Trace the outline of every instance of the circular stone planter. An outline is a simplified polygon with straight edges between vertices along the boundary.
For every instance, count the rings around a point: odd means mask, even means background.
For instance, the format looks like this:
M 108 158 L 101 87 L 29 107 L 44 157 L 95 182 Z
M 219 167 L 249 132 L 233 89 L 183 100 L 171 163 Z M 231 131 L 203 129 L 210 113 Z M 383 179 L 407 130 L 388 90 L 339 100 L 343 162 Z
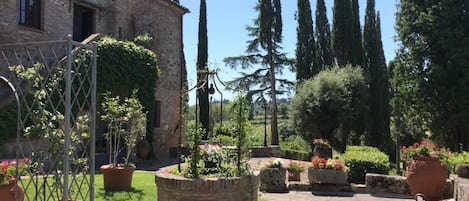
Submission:
M 197 179 L 187 178 L 169 173 L 167 169 L 162 169 L 156 172 L 155 180 L 157 187 L 157 194 L 158 200 L 185 201 L 189 200 L 194 201 L 216 201 L 220 200 L 229 201 L 257 201 L 258 197 L 259 175 L 255 174 L 255 175 L 239 177 L 228 177 Z

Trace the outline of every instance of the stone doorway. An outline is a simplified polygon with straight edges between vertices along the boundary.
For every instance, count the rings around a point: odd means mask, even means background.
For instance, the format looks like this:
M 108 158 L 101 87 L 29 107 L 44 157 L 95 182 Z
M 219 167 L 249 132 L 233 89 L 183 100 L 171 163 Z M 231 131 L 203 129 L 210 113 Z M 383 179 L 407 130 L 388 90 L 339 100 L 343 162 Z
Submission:
M 82 41 L 85 39 L 95 31 L 95 25 L 94 21 L 95 15 L 95 10 L 90 8 L 86 7 L 76 4 L 74 4 L 73 15 L 73 40 L 76 41 Z

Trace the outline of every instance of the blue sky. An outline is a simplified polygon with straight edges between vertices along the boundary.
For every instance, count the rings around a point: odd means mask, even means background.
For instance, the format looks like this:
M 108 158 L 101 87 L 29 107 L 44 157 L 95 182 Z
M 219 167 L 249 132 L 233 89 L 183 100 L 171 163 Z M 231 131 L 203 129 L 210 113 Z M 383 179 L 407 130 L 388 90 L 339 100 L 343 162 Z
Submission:
M 253 9 L 256 4 L 257 0 L 207 0 L 208 53 L 209 58 L 208 61 L 210 70 L 219 69 L 219 77 L 224 81 L 228 81 L 240 76 L 238 72 L 224 65 L 223 60 L 226 57 L 243 55 L 246 48 L 246 41 L 251 40 L 247 35 L 246 26 L 253 24 L 253 20 L 257 17 L 258 13 Z M 191 11 L 184 15 L 183 35 L 184 39 L 184 49 L 190 87 L 194 86 L 196 82 L 196 67 L 198 35 L 198 28 L 199 8 L 200 0 L 180 0 L 181 4 Z M 397 44 L 394 40 L 396 33 L 394 28 L 395 24 L 395 16 L 397 0 L 376 0 L 376 9 L 380 12 L 383 46 L 387 62 L 394 57 Z M 282 7 L 283 31 L 283 52 L 287 53 L 292 59 L 295 55 L 296 37 L 296 31 L 297 23 L 294 17 L 297 7 L 297 0 L 282 0 Z M 332 27 L 332 14 L 333 0 L 325 0 L 329 21 Z M 363 27 L 364 16 L 366 5 L 366 0 L 359 0 L 361 20 L 361 26 Z M 290 72 L 285 71 L 280 77 L 295 81 L 295 74 Z M 231 99 L 235 93 L 228 91 L 223 91 L 223 99 Z M 191 105 L 195 104 L 195 92 L 191 91 L 189 103 Z M 311 4 L 313 15 L 316 9 L 316 0 L 311 0 Z M 215 94 L 213 99 L 220 99 L 220 94 Z

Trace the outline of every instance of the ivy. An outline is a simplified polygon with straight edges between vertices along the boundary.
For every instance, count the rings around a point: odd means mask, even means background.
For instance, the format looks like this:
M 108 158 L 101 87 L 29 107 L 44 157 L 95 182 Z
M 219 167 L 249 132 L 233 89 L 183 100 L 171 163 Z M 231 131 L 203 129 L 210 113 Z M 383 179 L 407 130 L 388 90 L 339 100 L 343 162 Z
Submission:
M 103 100 L 102 94 L 109 92 L 116 96 L 125 97 L 130 97 L 133 89 L 137 89 L 137 98 L 141 103 L 147 113 L 147 128 L 153 128 L 152 123 L 154 119 L 154 106 L 156 82 L 159 76 L 159 69 L 157 65 L 157 55 L 152 51 L 131 41 L 122 41 L 109 37 L 102 37 L 97 44 L 98 55 L 97 62 L 97 87 L 98 103 Z M 151 142 L 153 134 L 153 129 L 147 129 L 147 139 Z

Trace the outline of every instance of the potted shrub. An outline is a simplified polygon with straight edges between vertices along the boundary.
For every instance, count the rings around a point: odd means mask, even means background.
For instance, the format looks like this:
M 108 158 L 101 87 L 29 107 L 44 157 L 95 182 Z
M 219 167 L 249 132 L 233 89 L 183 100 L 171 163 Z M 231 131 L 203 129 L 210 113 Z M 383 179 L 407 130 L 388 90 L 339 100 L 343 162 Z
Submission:
M 301 163 L 292 161 L 291 160 L 288 166 L 287 165 L 288 175 L 288 181 L 300 181 L 301 172 L 303 172 L 305 168 L 304 167 Z
M 328 139 L 314 139 L 313 142 L 314 147 L 313 152 L 313 156 L 316 157 L 321 158 L 325 158 L 327 159 L 332 158 L 332 149 L 330 145 L 327 140 Z
M 445 149 L 441 149 L 432 143 L 423 140 L 419 143 L 415 143 L 408 147 L 402 147 L 401 149 L 403 161 L 410 161 L 407 166 L 407 179 L 412 195 L 423 194 L 430 200 L 439 200 L 442 196 L 447 175 L 446 165 L 442 164 L 439 159 L 444 160 L 452 153 Z
M 103 115 L 101 115 L 102 120 L 107 122 L 107 132 L 104 134 L 109 148 L 109 159 L 110 163 L 106 165 L 102 165 L 100 168 L 103 174 L 104 183 L 104 187 L 106 190 L 115 189 L 131 189 L 132 175 L 136 168 L 134 164 L 131 163 L 130 158 L 134 150 L 137 140 L 146 134 L 146 114 L 143 110 L 143 108 L 136 96 L 136 90 L 134 90 L 130 98 L 125 98 L 122 104 L 120 97 L 110 97 L 110 93 L 104 93 L 104 102 L 102 103 Z M 125 148 L 126 153 L 121 161 L 118 157 L 122 154 Z
M 312 166 L 308 170 L 308 178 L 310 183 L 313 184 L 317 183 L 322 184 L 335 184 L 340 185 L 347 184 L 347 177 L 346 168 L 342 161 L 338 159 L 328 159 L 324 158 L 314 157 L 312 161 Z

